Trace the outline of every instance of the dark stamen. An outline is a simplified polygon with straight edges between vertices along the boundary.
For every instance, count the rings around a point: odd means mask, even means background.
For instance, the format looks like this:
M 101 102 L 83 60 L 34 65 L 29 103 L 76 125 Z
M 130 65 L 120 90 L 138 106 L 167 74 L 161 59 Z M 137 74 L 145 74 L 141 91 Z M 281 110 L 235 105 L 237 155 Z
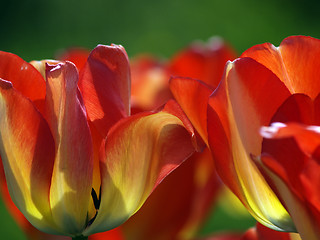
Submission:
M 100 196 L 101 192 L 101 188 L 100 186 L 99 195 L 99 199 L 98 197 L 95 190 L 94 189 L 93 187 L 92 190 L 91 194 L 95 208 L 96 209 L 98 210 L 100 206 L 101 201 Z

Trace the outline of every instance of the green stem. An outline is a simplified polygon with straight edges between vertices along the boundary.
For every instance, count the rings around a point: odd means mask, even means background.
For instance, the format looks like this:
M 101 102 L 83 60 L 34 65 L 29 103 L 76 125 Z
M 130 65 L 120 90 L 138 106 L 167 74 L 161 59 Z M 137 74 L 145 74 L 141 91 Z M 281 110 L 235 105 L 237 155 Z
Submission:
M 88 240 L 88 237 L 86 236 L 76 236 L 78 237 L 73 237 L 72 240 Z

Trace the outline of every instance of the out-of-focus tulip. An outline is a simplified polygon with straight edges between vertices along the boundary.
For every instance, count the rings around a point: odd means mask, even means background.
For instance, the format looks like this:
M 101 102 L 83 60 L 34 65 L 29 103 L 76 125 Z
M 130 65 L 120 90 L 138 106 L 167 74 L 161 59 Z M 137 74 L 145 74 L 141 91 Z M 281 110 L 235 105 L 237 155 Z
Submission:
M 134 106 L 140 109 L 148 109 L 156 108 L 172 97 L 168 84 L 170 77 L 178 76 L 198 79 L 203 81 L 214 89 L 219 83 L 223 73 L 225 63 L 229 60 L 235 59 L 237 55 L 233 49 L 224 41 L 218 37 L 213 37 L 206 43 L 200 42 L 198 41 L 191 44 L 184 49 L 175 54 L 169 61 L 162 61 L 149 55 L 139 56 L 133 59 L 131 67 L 132 69 L 132 98 Z
M 270 44 L 257 45 L 244 52 L 241 57 L 232 62 L 227 63 L 224 75 L 219 85 L 210 97 L 208 107 L 203 107 L 207 102 L 208 97 L 211 93 L 211 89 L 205 84 L 197 80 L 178 78 L 172 79 L 170 86 L 175 97 L 197 130 L 210 147 L 220 177 L 237 196 L 255 218 L 264 225 L 277 230 L 296 231 L 297 220 L 291 218 L 288 206 L 278 199 L 279 194 L 274 192 L 252 160 L 256 156 L 261 156 L 263 138 L 259 134 L 260 127 L 267 125 L 274 121 L 273 116 L 287 99 L 291 95 L 299 93 L 306 95 L 309 99 L 314 100 L 320 92 L 319 69 L 320 41 L 311 37 L 296 36 L 287 38 L 277 48 Z M 288 106 L 287 110 L 292 116 L 296 116 L 296 108 Z M 302 115 L 307 119 L 306 115 Z
M 1 141 L 0 150 L 8 187 L 12 200 L 29 222 L 42 231 L 53 234 L 59 234 L 74 237 L 82 235 L 86 236 L 114 228 L 121 224 L 137 211 L 160 182 L 186 159 L 194 150 L 192 143 L 194 134 L 190 125 L 174 103 L 169 104 L 164 110 L 155 113 L 147 112 L 130 116 L 130 73 L 127 55 L 121 46 L 107 46 L 99 45 L 90 54 L 79 74 L 75 66 L 69 62 L 60 62 L 44 61 L 34 65 L 40 71 L 13 54 L 1 52 L 0 57 L 0 137 Z

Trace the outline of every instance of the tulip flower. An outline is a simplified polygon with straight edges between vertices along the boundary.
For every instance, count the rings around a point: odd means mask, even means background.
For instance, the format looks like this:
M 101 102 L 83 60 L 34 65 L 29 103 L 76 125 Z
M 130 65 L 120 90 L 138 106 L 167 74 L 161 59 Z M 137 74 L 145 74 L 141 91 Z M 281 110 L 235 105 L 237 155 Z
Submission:
M 90 54 L 79 74 L 75 66 L 70 62 L 59 62 L 45 61 L 37 65 L 38 70 L 12 53 L 0 52 L 0 151 L 8 188 L 13 201 L 30 223 L 46 233 L 70 236 L 77 238 L 112 229 L 120 225 L 138 210 L 156 187 L 166 176 L 183 162 L 194 150 L 193 130 L 187 120 L 174 102 L 169 103 L 161 112 L 147 112 L 130 116 L 130 73 L 127 55 L 121 46 L 107 46 L 99 45 Z
M 259 127 L 268 125 L 274 120 L 273 116 L 286 100 L 290 96 L 298 93 L 303 94 L 314 100 L 320 92 L 320 83 L 316 80 L 319 74 L 320 64 L 318 60 L 320 52 L 320 41 L 311 37 L 296 36 L 287 38 L 277 48 L 268 43 L 255 46 L 244 52 L 240 58 L 226 64 L 225 71 L 220 84 L 214 92 L 204 83 L 196 80 L 179 78 L 172 79 L 170 86 L 174 96 L 206 143 L 210 148 L 219 174 L 222 179 L 255 218 L 264 225 L 277 230 L 290 231 L 296 231 L 296 222 L 291 219 L 291 212 L 288 213 L 288 206 L 279 200 L 279 196 L 268 183 L 253 161 L 254 157 L 261 155 L 263 137 L 259 135 Z M 292 117 L 297 115 L 295 108 L 291 106 L 285 107 Z

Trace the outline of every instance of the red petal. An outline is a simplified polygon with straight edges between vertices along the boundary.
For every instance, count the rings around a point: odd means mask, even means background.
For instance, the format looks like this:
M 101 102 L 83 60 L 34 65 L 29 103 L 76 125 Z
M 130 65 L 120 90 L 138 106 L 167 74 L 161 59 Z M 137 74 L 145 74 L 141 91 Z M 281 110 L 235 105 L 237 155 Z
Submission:
M 208 111 L 208 125 L 209 143 L 216 162 L 218 170 L 224 181 L 228 183 L 229 187 L 233 185 L 235 173 L 233 164 L 239 160 L 232 158 L 232 149 L 236 143 L 233 139 L 236 131 L 240 133 L 240 140 L 245 148 L 240 151 L 246 151 L 246 154 L 260 155 L 262 138 L 258 134 L 260 126 L 269 123 L 273 114 L 289 94 L 287 90 L 274 74 L 253 60 L 246 58 L 242 58 L 229 65 L 226 71 L 226 75 L 222 82 L 210 98 L 209 104 L 210 108 Z M 232 190 L 237 193 L 235 185 Z M 233 151 L 239 151 L 236 147 Z M 258 81 L 256 76 L 259 76 Z
M 303 239 L 316 239 L 319 234 L 320 206 L 319 175 L 320 167 L 319 163 L 312 158 L 312 154 L 318 147 L 320 143 L 320 131 L 319 127 L 307 126 L 295 123 L 282 124 L 278 123 L 274 123 L 269 127 L 262 128 L 262 135 L 270 139 L 265 139 L 263 145 L 263 152 L 265 153 L 261 158 L 263 164 L 264 174 L 268 177 L 271 184 L 287 208 L 294 221 L 297 228 Z
M 55 232 L 57 230 L 52 220 L 50 204 L 48 200 L 55 153 L 53 138 L 47 123 L 37 110 L 31 101 L 14 89 L 10 83 L 0 79 L 0 136 L 1 140 L 0 149 L 2 161 L 10 194 L 15 204 L 29 221 L 43 231 Z
M 130 97 L 130 72 L 128 58 L 126 53 L 123 47 L 115 45 L 109 46 L 99 45 L 90 54 L 85 66 L 80 73 L 79 85 L 89 117 L 101 134 L 105 137 L 110 127 L 122 118 L 128 116 L 130 112 L 130 105 L 129 101 Z
M 269 123 L 274 113 L 281 104 L 290 94 L 282 82 L 269 70 L 255 61 L 249 58 L 241 58 L 227 65 L 225 75 L 222 81 L 210 98 L 208 109 L 208 127 L 209 145 L 213 155 L 219 175 L 228 186 L 238 197 L 242 202 L 257 219 L 270 227 L 286 228 L 289 217 L 277 198 L 265 181 L 254 164 L 251 159 L 251 155 L 260 155 L 261 149 L 262 137 L 258 135 L 260 126 Z
M 207 132 L 207 105 L 209 98 L 210 94 L 212 93 L 212 89 L 201 82 L 193 79 L 185 78 L 172 78 L 170 81 L 170 88 L 176 100 L 190 120 L 193 125 L 198 132 L 205 143 L 207 143 L 208 139 Z
M 26 97 L 33 101 L 36 107 L 43 113 L 43 106 L 45 97 L 45 93 L 46 89 L 45 82 L 42 76 L 33 66 L 14 54 L 9 53 L 0 51 L 0 78 L 10 81 L 13 85 L 13 87 L 23 94 Z
M 53 65 L 47 65 L 47 69 L 46 73 L 47 79 L 47 89 L 46 102 L 47 118 L 56 143 L 56 155 L 50 192 L 50 201 L 52 209 L 52 215 L 62 232 L 69 234 L 76 234 L 81 233 L 89 218 L 94 216 L 88 216 L 88 209 L 91 199 L 93 164 L 93 156 L 92 141 L 85 110 L 79 98 L 79 92 L 77 87 L 78 77 L 78 73 L 76 67 L 70 62 Z

